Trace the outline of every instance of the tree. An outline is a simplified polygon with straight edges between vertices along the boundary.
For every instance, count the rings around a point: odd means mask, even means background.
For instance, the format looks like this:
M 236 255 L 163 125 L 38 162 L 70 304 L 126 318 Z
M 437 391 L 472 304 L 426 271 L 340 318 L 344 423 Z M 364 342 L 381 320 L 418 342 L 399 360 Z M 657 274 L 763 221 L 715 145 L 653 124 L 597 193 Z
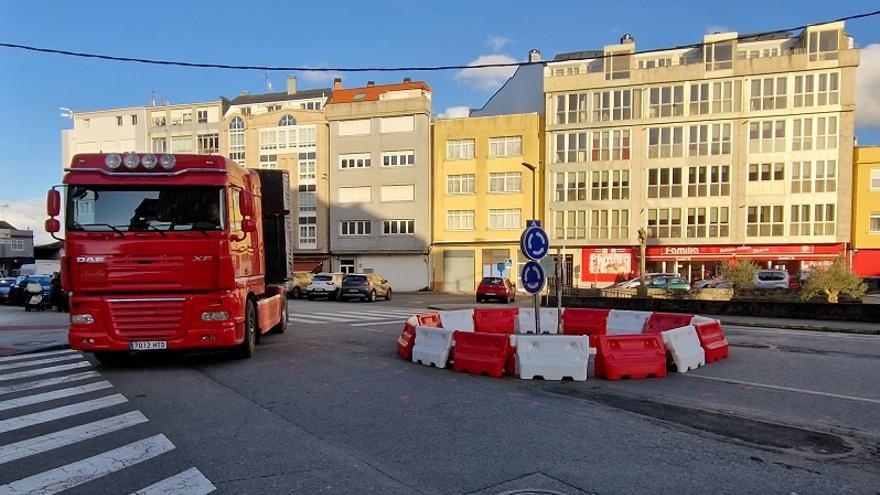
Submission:
M 854 274 L 846 262 L 843 256 L 839 256 L 830 266 L 814 266 L 811 277 L 805 282 L 802 293 L 802 299 L 808 300 L 820 293 L 825 293 L 828 303 L 836 304 L 840 293 L 847 294 L 856 299 L 860 299 L 866 292 L 867 286 L 858 276 Z
M 751 261 L 733 261 L 722 265 L 719 272 L 721 277 L 732 285 L 735 293 L 754 287 L 756 275 L 760 268 L 757 264 Z

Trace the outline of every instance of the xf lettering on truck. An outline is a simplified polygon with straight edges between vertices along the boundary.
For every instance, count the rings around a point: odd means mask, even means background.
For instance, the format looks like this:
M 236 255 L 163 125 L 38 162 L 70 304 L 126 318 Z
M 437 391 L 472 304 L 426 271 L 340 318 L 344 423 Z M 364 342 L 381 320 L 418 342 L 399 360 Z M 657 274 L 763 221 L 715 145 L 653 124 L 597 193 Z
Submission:
M 77 263 L 105 263 L 105 256 L 78 256 L 76 259 Z
M 199 256 L 197 255 L 193 257 L 193 261 L 196 262 L 205 262 L 213 260 L 213 256 Z

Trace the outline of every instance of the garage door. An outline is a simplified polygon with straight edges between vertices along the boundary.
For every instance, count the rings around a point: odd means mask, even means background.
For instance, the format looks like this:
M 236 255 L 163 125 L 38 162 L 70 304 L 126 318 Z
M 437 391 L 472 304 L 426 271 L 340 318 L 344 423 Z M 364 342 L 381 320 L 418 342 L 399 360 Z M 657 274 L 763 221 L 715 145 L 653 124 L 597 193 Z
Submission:
M 474 289 L 474 250 L 448 250 L 444 251 L 443 270 L 443 292 L 450 292 L 473 293 Z

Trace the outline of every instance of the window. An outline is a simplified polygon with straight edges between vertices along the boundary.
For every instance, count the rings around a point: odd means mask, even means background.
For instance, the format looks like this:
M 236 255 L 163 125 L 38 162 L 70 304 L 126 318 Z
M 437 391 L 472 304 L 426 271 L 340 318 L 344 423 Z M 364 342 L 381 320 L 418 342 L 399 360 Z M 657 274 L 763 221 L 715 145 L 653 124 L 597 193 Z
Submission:
M 500 173 L 489 173 L 489 193 L 516 193 L 521 192 L 521 186 L 522 176 L 521 172 L 504 172 Z
M 880 190 L 880 168 L 875 168 L 870 170 L 870 190 L 875 191 Z
M 603 171 L 593 171 L 591 179 L 591 200 L 612 200 L 629 199 L 630 195 L 629 184 L 629 170 L 605 170 Z
M 818 88 L 816 102 L 817 105 L 835 105 L 839 103 L 839 73 L 818 74 Z
M 555 134 L 556 151 L 555 156 L 556 163 L 564 163 L 587 162 L 587 132 L 564 132 Z
M 813 118 L 805 118 L 803 119 L 794 119 L 793 123 L 792 142 L 792 151 L 813 150 Z
M 522 227 L 521 218 L 521 209 L 489 209 L 489 230 L 518 230 Z
M 564 172 L 556 173 L 556 190 L 555 201 L 582 201 L 586 200 L 587 188 L 587 173 L 582 171 L 580 172 Z
M 174 153 L 192 153 L 194 150 L 193 144 L 193 140 L 191 136 L 171 136 L 171 151 Z
M 554 231 L 556 239 L 586 239 L 587 235 L 587 212 L 584 210 L 570 211 L 554 211 Z
M 784 163 L 753 163 L 748 165 L 748 182 L 759 182 L 780 181 L 784 180 Z
M 684 85 L 675 85 L 673 86 L 667 86 L 650 88 L 649 111 L 649 118 L 654 118 L 676 116 L 680 116 L 684 114 Z
M 446 226 L 446 230 L 453 231 L 474 230 L 474 210 L 447 210 Z
M 727 123 L 721 124 L 709 124 L 693 125 L 689 126 L 689 137 L 688 156 L 726 155 L 731 153 L 731 124 Z
M 462 139 L 460 140 L 447 140 L 447 160 L 457 160 L 474 159 L 474 139 Z
M 245 159 L 245 139 L 244 122 L 241 117 L 235 116 L 229 123 L 229 158 L 238 162 L 244 163 Z
M 340 236 L 371 236 L 371 228 L 372 222 L 368 220 L 342 220 L 340 223 Z
M 300 213 L 307 212 L 317 212 L 316 191 L 316 184 L 300 184 L 298 187 L 298 206 Z
M 241 107 L 240 109 L 240 113 L 245 116 L 250 116 L 252 113 L 251 107 L 249 106 L 245 107 Z
M 726 165 L 715 165 L 711 166 L 690 166 L 688 170 L 688 197 L 705 197 L 726 196 L 730 196 L 730 166 Z
M 783 77 L 771 78 L 753 79 L 751 82 L 751 92 L 750 109 L 754 111 L 761 110 L 783 109 L 786 108 L 786 90 L 787 78 Z
M 690 85 L 690 115 L 704 115 L 709 114 L 710 108 L 710 97 L 709 90 L 711 86 L 710 83 L 694 83 Z
M 25 243 L 23 239 L 13 239 L 11 242 L 11 250 L 14 251 L 24 251 L 25 247 Z
M 763 121 L 750 122 L 749 133 L 749 152 L 754 153 L 782 152 L 786 151 L 785 134 L 785 120 L 769 120 Z
M 415 164 L 415 154 L 414 150 L 401 150 L 403 151 L 382 152 L 383 167 L 402 166 L 411 166 Z
M 296 125 L 296 121 L 294 117 L 290 114 L 286 114 L 279 120 L 278 125 L 280 127 L 291 126 Z
M 316 153 L 312 152 L 305 153 L 300 153 L 298 157 L 298 182 L 300 183 L 307 182 L 314 183 L 316 179 Z
M 733 81 L 721 81 L 712 83 L 712 113 L 720 113 L 731 112 L 738 109 L 734 109 L 734 95 L 738 93 L 738 89 L 735 91 L 734 87 L 735 85 Z M 738 80 L 735 86 L 740 89 L 741 85 Z
M 816 137 L 815 141 L 817 150 L 830 149 L 836 149 L 837 147 L 838 136 L 837 117 L 835 116 L 830 116 L 826 117 L 816 117 Z
M 648 198 L 661 198 L 682 197 L 682 168 L 653 168 L 648 170 Z
M 151 112 L 151 122 L 152 126 L 157 127 L 166 127 L 166 117 L 165 112 Z
M 387 185 L 385 186 L 381 186 L 380 193 L 381 201 L 385 202 L 406 201 L 413 201 L 415 194 L 415 185 Z
M 304 102 L 300 103 L 300 107 L 301 109 L 310 110 L 320 110 L 322 105 L 322 101 L 310 101 L 308 102 Z
M 340 272 L 344 274 L 351 274 L 355 273 L 355 259 L 341 259 L 340 261 L 339 268 Z
M 505 137 L 496 137 L 490 138 L 490 157 L 518 156 L 522 155 L 522 136 L 507 136 Z
M 839 73 L 834 72 L 832 73 L 809 74 L 807 75 L 795 76 L 794 83 L 794 107 L 810 107 L 816 105 L 835 105 L 839 103 Z
M 839 40 L 840 35 L 838 30 L 824 30 L 818 31 L 808 32 L 808 45 L 809 61 L 835 60 L 838 58 Z
M 682 221 L 682 212 L 680 208 L 660 208 L 658 209 L 647 209 L 648 216 L 647 225 L 649 238 L 680 238 L 682 233 L 681 227 Z
M 130 121 L 132 126 L 133 126 L 137 125 L 138 121 L 137 115 L 136 114 L 132 114 L 131 116 L 130 114 Z
M 447 175 L 446 189 L 446 193 L 451 195 L 454 194 L 473 194 L 475 190 L 475 174 L 462 174 L 460 175 Z
M 564 124 L 583 123 L 587 122 L 588 116 L 587 104 L 588 102 L 588 93 L 573 93 L 571 94 L 560 94 L 556 95 L 556 124 Z
M 371 157 L 369 153 L 361 153 L 359 154 L 352 154 L 340 155 L 340 168 L 343 169 L 366 168 L 371 167 Z
M 679 157 L 683 156 L 683 127 L 679 126 L 675 127 L 659 127 L 649 128 L 648 158 L 660 158 Z
M 798 235 L 807 236 L 814 235 L 818 236 L 835 234 L 835 204 L 819 204 L 813 205 L 806 204 L 802 205 L 791 205 L 790 235 L 796 236 Z
M 299 234 L 298 243 L 300 249 L 313 249 L 317 247 L 317 231 L 316 224 L 317 218 L 314 216 L 300 216 L 298 220 L 299 228 Z
M 729 207 L 700 207 L 698 208 L 688 208 L 687 213 L 687 222 L 686 237 L 692 238 L 719 237 L 725 237 L 729 236 Z
M 640 90 L 615 90 L 611 91 L 593 92 L 592 121 L 595 122 L 629 120 L 635 117 L 632 106 L 633 99 L 638 100 L 640 94 Z
M 412 132 L 414 129 L 414 116 L 410 115 L 409 116 L 391 117 L 380 118 L 380 133 L 393 133 Z
M 672 67 L 672 58 L 657 58 L 659 59 L 643 60 L 639 60 L 638 65 L 639 69 L 649 69 L 661 67 Z
M 183 110 L 181 118 L 182 118 L 182 123 L 183 125 L 187 125 L 192 124 L 192 110 Z
M 208 121 L 208 110 L 197 110 L 197 122 L 200 123 L 207 123 Z
M 629 210 L 591 210 L 590 239 L 627 239 L 629 236 Z
M 199 153 L 204 154 L 213 154 L 219 152 L 219 134 L 213 133 L 215 134 L 203 134 L 197 136 Z
M 765 205 L 763 206 L 748 206 L 747 211 L 746 235 L 750 237 L 757 237 L 784 236 L 783 210 L 783 206 L 779 205 Z
M 732 68 L 733 52 L 733 41 L 729 40 L 719 42 L 711 43 L 704 45 L 704 53 L 706 70 L 723 70 Z
M 620 52 L 616 53 L 608 53 L 605 59 L 605 80 L 629 79 L 630 75 L 631 60 L 632 56 L 626 52 Z
M 630 157 L 630 130 L 612 130 L 610 131 L 593 131 L 592 136 L 593 136 L 591 157 L 593 161 L 618 160 L 628 160 Z
M 116 116 L 117 124 L 117 126 L 123 126 L 123 117 L 121 116 Z
M 269 155 L 260 155 L 260 159 L 259 166 L 262 169 L 278 169 L 277 160 L 277 154 L 271 154 Z
M 339 197 L 339 203 L 371 202 L 371 186 L 363 186 L 361 187 L 339 187 L 338 191 Z
M 793 162 L 791 170 L 791 193 L 804 193 L 831 192 L 836 191 L 836 160 L 818 160 L 814 163 L 809 161 Z
M 414 235 L 414 219 L 403 219 L 399 220 L 395 219 L 396 220 L 383 220 L 383 235 Z
M 367 135 L 371 133 L 371 123 L 369 119 L 362 119 L 360 120 L 341 121 L 338 125 L 338 132 L 339 136 Z
M 167 142 L 166 138 L 162 137 L 163 138 L 152 138 L 152 149 L 151 147 L 153 153 L 167 153 Z
M 880 212 L 872 212 L 869 217 L 869 233 L 874 234 L 880 234 Z

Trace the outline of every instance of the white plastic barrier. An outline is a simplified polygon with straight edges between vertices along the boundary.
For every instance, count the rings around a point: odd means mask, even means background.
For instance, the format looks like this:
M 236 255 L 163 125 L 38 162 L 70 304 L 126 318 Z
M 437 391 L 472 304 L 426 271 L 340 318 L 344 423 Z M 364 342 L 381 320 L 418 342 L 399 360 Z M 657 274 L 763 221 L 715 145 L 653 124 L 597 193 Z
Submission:
M 590 354 L 595 354 L 595 349 L 589 347 L 589 340 L 588 336 L 536 335 L 517 335 L 516 340 L 517 347 L 516 360 L 516 365 L 519 376 L 523 379 L 533 379 L 539 376 L 546 380 L 561 380 L 568 377 L 576 381 L 585 381 L 587 377 L 587 370 Z
M 412 353 L 412 362 L 427 365 L 432 365 L 438 368 L 445 368 L 453 343 L 453 334 L 454 330 L 450 329 L 433 327 L 417 326 L 415 344 Z
M 674 362 L 679 373 L 684 373 L 690 370 L 695 369 L 705 364 L 705 352 L 701 345 L 695 329 L 693 325 L 677 328 L 661 332 L 661 336 L 668 351 L 671 355 Z
M 518 315 L 516 332 L 520 334 L 536 334 L 535 315 L 534 308 L 520 308 Z M 559 319 L 557 315 L 557 308 L 540 308 L 539 312 L 541 331 L 542 334 L 556 334 Z
M 440 318 L 441 326 L 446 329 L 474 332 L 474 328 L 473 309 L 465 309 L 463 310 L 454 310 L 438 311 Z
M 695 325 L 703 323 L 710 323 L 718 321 L 716 319 L 698 315 L 695 315 L 691 320 L 691 325 Z
M 612 309 L 608 317 L 606 335 L 621 335 L 638 334 L 642 333 L 646 323 L 652 313 L 644 311 L 620 310 L 616 310 Z

